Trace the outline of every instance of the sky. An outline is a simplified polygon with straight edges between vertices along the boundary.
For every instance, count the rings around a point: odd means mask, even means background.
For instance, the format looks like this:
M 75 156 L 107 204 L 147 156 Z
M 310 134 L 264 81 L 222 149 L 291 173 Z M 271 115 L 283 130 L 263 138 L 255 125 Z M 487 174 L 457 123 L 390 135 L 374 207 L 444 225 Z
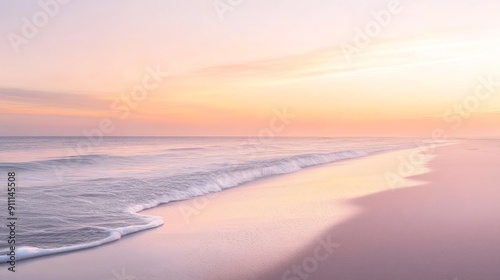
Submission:
M 389 136 L 406 137 L 430 137 L 436 129 L 443 129 L 449 137 L 500 138 L 500 22 L 498 1 L 356 0 L 160 0 L 135 1 L 129 0 L 61 0 L 21 1 L 7 0 L 0 3 L 0 136 L 82 136 L 98 132 L 107 136 L 135 135 L 182 136 L 261 136 L 267 133 L 274 136 L 369 137 Z

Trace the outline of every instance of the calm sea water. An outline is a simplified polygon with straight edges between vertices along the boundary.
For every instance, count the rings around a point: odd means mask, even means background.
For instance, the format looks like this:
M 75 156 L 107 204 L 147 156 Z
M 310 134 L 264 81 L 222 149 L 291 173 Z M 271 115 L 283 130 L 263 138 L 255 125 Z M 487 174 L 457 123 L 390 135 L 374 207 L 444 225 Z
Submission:
M 244 138 L 120 137 L 90 140 L 76 137 L 0 137 L 0 176 L 5 184 L 5 190 L 0 193 L 0 205 L 7 204 L 7 172 L 15 172 L 18 182 L 16 203 L 18 220 L 17 237 L 17 259 L 33 257 L 96 246 L 119 239 L 123 235 L 159 226 L 165 222 L 161 218 L 139 215 L 138 211 L 161 204 L 216 192 L 264 177 L 294 172 L 303 168 L 348 159 L 362 157 L 382 151 L 415 147 L 419 140 L 408 139 L 342 138 L 337 139 L 285 138 L 273 139 L 268 141 Z M 7 242 L 3 237 L 0 241 L 0 262 L 6 261 Z M 0 219 L 5 222 L 7 214 L 6 207 L 1 207 Z

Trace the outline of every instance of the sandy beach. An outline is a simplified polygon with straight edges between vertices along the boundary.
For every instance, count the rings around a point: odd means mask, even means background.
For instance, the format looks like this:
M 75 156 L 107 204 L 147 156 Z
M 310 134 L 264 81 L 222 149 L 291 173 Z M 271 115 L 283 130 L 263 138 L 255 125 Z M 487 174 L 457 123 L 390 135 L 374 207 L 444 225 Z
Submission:
M 402 160 L 415 154 L 415 150 L 392 151 L 358 159 L 304 169 L 295 173 L 263 179 L 204 197 L 168 204 L 141 212 L 145 215 L 161 216 L 166 223 L 158 228 L 127 236 L 118 241 L 96 248 L 18 262 L 16 274 L 1 266 L 0 279 L 34 279 L 41 280 L 86 279 L 142 280 L 237 279 L 302 280 L 306 279 L 351 280 L 451 280 L 459 279 L 497 280 L 500 275 L 500 191 L 499 185 L 500 149 L 499 140 L 468 140 L 452 145 L 439 147 L 416 168 L 403 184 L 395 187 L 388 183 L 387 174 L 397 173 Z

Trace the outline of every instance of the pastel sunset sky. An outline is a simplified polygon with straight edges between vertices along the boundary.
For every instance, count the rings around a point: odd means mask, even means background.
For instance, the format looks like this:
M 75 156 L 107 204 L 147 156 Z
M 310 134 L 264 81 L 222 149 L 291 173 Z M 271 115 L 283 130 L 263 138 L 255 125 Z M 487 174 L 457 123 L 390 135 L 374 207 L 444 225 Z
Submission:
M 285 110 L 295 116 L 278 136 L 410 136 L 429 137 L 434 129 L 442 127 L 450 136 L 469 137 L 500 137 L 500 1 L 484 0 L 419 0 L 398 2 L 383 0 L 222 0 L 218 3 L 233 3 L 224 11 L 215 9 L 213 0 L 157 0 L 137 1 L 127 0 L 73 1 L 59 5 L 49 20 L 28 38 L 23 35 L 24 25 L 43 9 L 37 1 L 0 1 L 0 135 L 61 135 L 82 136 L 82 131 L 97 128 L 103 119 L 110 120 L 115 128 L 109 135 L 172 135 L 251 136 L 268 127 L 276 112 Z M 145 79 L 151 82 L 141 98 L 133 98 L 132 92 L 143 85 Z M 169 76 L 155 80 L 151 75 L 152 68 Z M 387 15 L 390 6 L 397 10 L 389 19 L 379 15 Z M 374 13 L 386 20 L 383 25 L 376 23 Z

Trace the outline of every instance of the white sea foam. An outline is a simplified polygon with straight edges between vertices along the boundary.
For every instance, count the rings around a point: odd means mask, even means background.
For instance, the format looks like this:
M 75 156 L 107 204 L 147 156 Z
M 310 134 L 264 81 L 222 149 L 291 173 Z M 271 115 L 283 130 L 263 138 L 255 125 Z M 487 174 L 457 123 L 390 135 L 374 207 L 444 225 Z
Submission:
M 43 249 L 35 247 L 25 246 L 17 247 L 15 251 L 16 262 L 17 261 L 38 257 L 80 250 L 99 246 L 108 243 L 116 241 L 120 239 L 125 235 L 149 229 L 157 227 L 163 225 L 163 221 L 159 216 L 148 224 L 140 226 L 130 226 L 116 229 L 110 232 L 108 237 L 100 240 L 81 244 L 63 247 L 47 249 Z M 9 261 L 10 256 L 3 254 L 0 257 L 0 263 L 4 263 Z

